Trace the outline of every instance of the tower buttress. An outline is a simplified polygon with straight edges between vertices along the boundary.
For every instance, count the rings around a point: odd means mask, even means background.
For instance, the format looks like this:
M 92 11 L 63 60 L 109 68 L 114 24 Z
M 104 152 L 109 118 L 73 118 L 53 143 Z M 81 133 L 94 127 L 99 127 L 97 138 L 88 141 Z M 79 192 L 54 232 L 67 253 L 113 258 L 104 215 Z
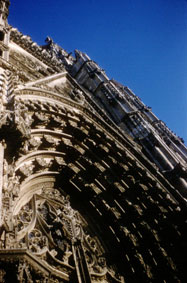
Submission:
M 9 49 L 8 47 L 10 35 L 10 31 L 7 20 L 9 12 L 9 8 L 10 2 L 9 0 L 0 0 L 0 57 L 8 61 L 9 57 Z

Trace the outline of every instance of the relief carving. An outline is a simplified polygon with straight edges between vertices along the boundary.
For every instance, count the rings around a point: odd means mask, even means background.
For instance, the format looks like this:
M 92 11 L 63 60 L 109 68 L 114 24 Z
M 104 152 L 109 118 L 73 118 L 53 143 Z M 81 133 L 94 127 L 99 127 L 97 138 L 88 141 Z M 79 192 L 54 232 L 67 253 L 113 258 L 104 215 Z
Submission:
M 68 276 L 76 269 L 82 269 L 82 272 L 87 271 L 93 279 L 107 278 L 111 272 L 111 267 L 108 268 L 105 258 L 103 256 L 103 249 L 102 249 L 98 239 L 90 236 L 84 223 L 78 212 L 71 207 L 69 197 L 64 197 L 58 190 L 47 187 L 44 188 L 33 194 L 33 198 L 29 197 L 28 202 L 20 208 L 20 209 L 13 217 L 12 232 L 7 232 L 1 235 L 1 246 L 8 248 L 26 248 L 34 255 L 38 257 L 51 266 L 61 272 L 65 272 Z M 32 273 L 28 264 L 23 260 L 19 265 L 18 280 L 33 282 Z M 113 270 L 113 272 L 114 282 L 123 282 L 118 280 Z M 83 258 L 79 258 L 79 253 L 81 253 L 88 265 L 85 265 Z M 22 201 L 20 198 L 19 202 L 21 205 Z M 82 265 L 80 265 L 80 260 L 82 261 Z
M 3 209 L 1 210 L 2 216 L 2 222 L 7 228 L 12 226 L 12 219 L 11 215 L 12 211 L 12 206 L 14 202 L 18 196 L 20 191 L 20 178 L 15 173 L 15 166 L 14 161 L 12 164 L 8 164 L 8 163 L 4 158 L 3 174 L 3 178 L 2 197 L 2 203 Z
M 2 269 L 0 269 L 0 281 L 1 283 L 5 283 L 4 277 L 6 273 L 6 271 Z
M 24 137 L 30 137 L 30 127 L 33 121 L 32 117 L 29 115 L 27 115 L 28 111 L 28 107 L 24 106 L 26 105 L 20 103 L 16 103 L 15 105 L 14 114 L 14 122 L 16 126 L 16 128 L 23 136 Z
M 0 111 L 0 128 L 3 126 L 7 126 L 11 124 L 13 120 L 13 112 L 9 110 L 7 110 L 1 111 L 1 108 Z M 0 107 L 1 107 L 1 101 L 0 103 Z
M 34 280 L 33 282 L 32 278 L 29 265 L 24 261 L 20 261 L 18 268 L 18 272 L 17 277 L 18 281 L 24 283 L 28 282 L 30 283 L 34 283 Z

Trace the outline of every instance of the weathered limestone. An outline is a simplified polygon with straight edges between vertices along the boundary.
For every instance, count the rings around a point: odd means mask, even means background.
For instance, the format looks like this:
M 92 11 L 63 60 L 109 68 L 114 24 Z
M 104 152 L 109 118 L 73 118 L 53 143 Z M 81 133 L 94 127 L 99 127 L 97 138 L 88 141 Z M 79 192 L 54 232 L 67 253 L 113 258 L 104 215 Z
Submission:
M 85 54 L 75 50 L 75 58 L 48 38 L 45 46 L 41 47 L 15 29 L 8 26 L 6 18 L 8 1 L 0 1 L 1 26 L 10 30 L 10 41 L 7 42 L 9 57 L 0 56 L 0 193 L 1 220 L 0 231 L 0 282 L 82 282 L 185 282 L 186 274 L 185 256 L 186 240 L 186 182 L 185 159 L 186 149 L 182 141 L 178 138 L 133 94 L 131 90 L 108 78 L 102 69 Z

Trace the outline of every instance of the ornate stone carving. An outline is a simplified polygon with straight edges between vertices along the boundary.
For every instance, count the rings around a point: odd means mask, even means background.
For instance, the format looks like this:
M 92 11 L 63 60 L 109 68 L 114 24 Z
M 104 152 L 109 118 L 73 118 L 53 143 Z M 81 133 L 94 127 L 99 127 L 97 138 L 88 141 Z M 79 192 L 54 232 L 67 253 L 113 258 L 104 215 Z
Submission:
M 25 262 L 27 261 L 20 261 L 18 268 L 18 271 L 17 278 L 19 282 L 28 282 L 33 283 L 34 281 L 33 282 L 32 278 L 29 265 Z
M 7 248 L 14 247 L 26 247 L 36 256 L 42 257 L 44 261 L 48 261 L 53 262 L 53 267 L 62 270 L 68 274 L 72 272 L 74 264 L 79 270 L 79 261 L 81 260 L 83 265 L 84 259 L 78 257 L 78 249 L 82 253 L 89 267 L 91 277 L 93 272 L 93 278 L 100 278 L 101 274 L 105 274 L 106 277 L 111 271 L 107 267 L 106 262 L 98 245 L 98 240 L 93 239 L 89 234 L 85 233 L 84 228 L 85 224 L 83 224 L 78 212 L 73 209 L 70 204 L 69 198 L 62 196 L 58 190 L 49 188 L 43 189 L 34 194 L 32 198 L 25 204 L 14 217 L 13 220 L 15 232 L 6 234 L 5 244 L 3 244 L 3 238 L 1 244 Z M 33 279 L 29 270 L 29 266 L 24 262 L 19 265 L 18 279 L 22 281 L 25 275 L 28 281 Z M 86 264 L 82 269 L 87 269 Z
M 2 126 L 6 126 L 10 125 L 11 121 L 12 123 L 13 117 L 13 112 L 9 110 L 6 110 L 2 112 L 0 110 L 0 129 Z
M 23 175 L 27 177 L 31 175 L 33 171 L 34 167 L 34 164 L 30 163 L 26 164 L 26 163 L 20 167 L 19 170 Z
M 29 144 L 29 150 L 31 148 L 33 150 L 37 150 L 42 143 L 41 139 L 42 138 L 38 137 L 31 136 L 31 140 L 30 138 L 28 142 Z
M 6 273 L 5 270 L 1 269 L 0 270 L 0 281 L 1 283 L 5 283 L 4 277 Z
M 77 88 L 75 88 L 71 91 L 70 96 L 71 98 L 78 102 L 79 102 L 83 103 L 84 101 L 84 99 L 83 92 Z
M 48 38 L 46 46 L 41 47 L 15 29 L 11 27 L 10 61 L 0 59 L 0 138 L 3 144 L 1 148 L 0 193 L 1 216 L 0 239 L 0 282 L 8 278 L 10 270 L 15 274 L 13 281 L 45 283 L 49 282 L 77 282 L 81 283 L 102 282 L 124 282 L 117 269 L 124 275 L 127 282 L 135 282 L 138 278 L 141 282 L 158 281 L 186 281 L 182 278 L 185 268 L 181 263 L 180 255 L 185 246 L 182 235 L 185 228 L 185 201 L 167 181 L 168 176 L 183 177 L 183 182 L 186 175 L 183 162 L 186 150 L 179 139 L 161 122 L 157 123 L 153 114 L 130 90 L 113 80 L 109 81 L 102 69 L 85 54 L 79 51 L 75 52 L 76 59 Z M 150 156 L 145 157 L 144 150 L 149 148 L 149 154 L 153 150 L 152 146 L 159 146 L 165 156 L 172 159 L 174 169 L 161 174 L 150 162 Z M 0 42 L 3 52 L 8 52 L 7 46 Z M 160 270 L 164 267 L 164 278 L 160 278 Z M 135 138 L 135 142 L 125 134 L 126 132 Z M 176 160 L 181 163 L 181 166 L 176 166 Z M 9 26 L 2 31 L 9 32 Z M 71 201 L 66 195 L 71 194 Z

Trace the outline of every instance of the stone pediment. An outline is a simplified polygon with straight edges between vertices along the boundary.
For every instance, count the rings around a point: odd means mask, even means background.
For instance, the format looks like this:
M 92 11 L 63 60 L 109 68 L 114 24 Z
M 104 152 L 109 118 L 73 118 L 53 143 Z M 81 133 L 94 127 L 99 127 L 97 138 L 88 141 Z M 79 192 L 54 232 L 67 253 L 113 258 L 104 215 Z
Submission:
M 26 84 L 18 86 L 19 90 L 23 88 L 36 88 L 56 93 L 70 99 L 82 104 L 84 100 L 84 96 L 82 91 L 75 86 L 74 86 L 70 80 L 66 71 L 60 73 L 51 75 L 41 79 L 26 83 Z
M 62 87 L 64 86 L 67 80 L 67 76 L 66 78 L 67 72 L 65 71 L 57 74 L 54 74 L 38 80 L 30 82 L 25 84 L 26 87 L 38 87 L 42 86 L 43 87 L 50 88 L 51 90 L 56 88 L 57 87 L 61 88 Z

